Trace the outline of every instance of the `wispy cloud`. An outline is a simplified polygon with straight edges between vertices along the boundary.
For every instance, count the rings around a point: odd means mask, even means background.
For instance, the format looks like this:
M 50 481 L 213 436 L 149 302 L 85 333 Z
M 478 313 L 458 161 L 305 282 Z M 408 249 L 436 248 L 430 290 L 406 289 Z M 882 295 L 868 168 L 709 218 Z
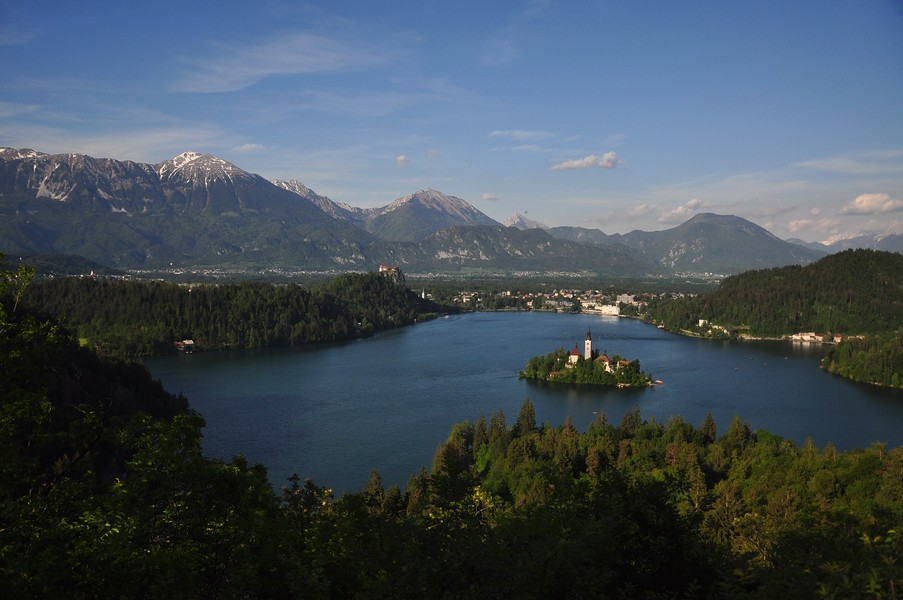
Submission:
M 396 157 L 396 162 L 397 166 L 401 168 L 405 168 L 409 166 L 411 162 L 406 155 L 402 154 Z
M 814 170 L 852 175 L 864 175 L 886 173 L 903 172 L 903 150 L 894 149 L 890 150 L 870 150 L 832 157 L 808 160 L 797 164 L 799 166 Z
M 663 213 L 658 217 L 658 222 L 663 223 L 679 223 L 683 222 L 701 210 L 705 208 L 705 203 L 701 200 L 697 198 L 693 198 L 683 205 Z
M 9 46 L 13 46 L 25 44 L 36 38 L 41 34 L 41 30 L 34 28 L 15 28 L 8 26 L 0 26 L 0 47 Z
M 34 112 L 40 109 L 40 106 L 36 104 L 23 104 L 6 102 L 0 101 L 0 118 L 8 118 Z
M 552 166 L 550 170 L 565 170 L 595 168 L 612 169 L 618 166 L 621 162 L 618 158 L 615 152 L 611 151 L 599 156 L 592 154 L 580 159 L 567 160 Z
M 262 151 L 266 148 L 262 145 L 254 143 L 246 143 L 232 148 L 232 151 L 238 153 L 250 153 Z
M 658 205 L 643 203 L 624 211 L 624 216 L 631 218 L 642 218 L 659 210 Z
M 796 220 L 793 220 L 788 223 L 787 227 L 788 233 L 795 234 L 801 231 L 807 230 L 811 228 L 815 223 L 815 221 L 810 219 L 800 219 Z
M 518 141 L 539 140 L 548 139 L 554 137 L 553 133 L 545 131 L 515 130 L 494 130 L 487 137 L 494 138 L 499 138 L 510 139 Z
M 82 132 L 55 127 L 6 127 L 0 134 L 0 144 L 15 147 L 29 147 L 52 154 L 61 153 L 82 153 L 97 157 L 104 157 L 142 162 L 155 163 L 189 149 L 211 151 L 228 146 L 223 145 L 224 132 L 213 126 L 197 124 L 195 125 L 136 128 L 117 128 L 101 133 L 86 134 Z
M 510 20 L 504 26 L 488 37 L 481 54 L 480 61 L 487 66 L 503 66 L 519 58 L 528 42 L 530 28 L 539 23 L 549 7 L 551 2 L 544 0 L 534 0 L 522 11 L 514 14 Z
M 186 57 L 185 62 L 191 66 L 190 71 L 176 86 L 177 91 L 206 93 L 239 91 L 270 77 L 279 76 L 325 73 L 386 64 L 391 60 L 390 54 L 382 50 L 304 32 L 294 32 L 280 35 L 255 45 L 230 45 L 219 43 L 213 46 L 207 56 Z
M 885 214 L 903 210 L 903 200 L 894 199 L 885 193 L 869 193 L 859 195 L 853 200 L 847 203 L 841 210 L 841 214 L 846 215 L 862 215 Z
M 496 202 L 500 200 L 500 197 L 494 194 L 489 193 L 485 191 L 481 196 L 481 201 L 486 202 Z

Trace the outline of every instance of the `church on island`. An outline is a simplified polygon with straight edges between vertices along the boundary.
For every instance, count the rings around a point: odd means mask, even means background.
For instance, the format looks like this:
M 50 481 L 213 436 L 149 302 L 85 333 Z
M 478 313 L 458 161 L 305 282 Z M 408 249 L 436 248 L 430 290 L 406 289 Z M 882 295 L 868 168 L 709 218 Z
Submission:
M 531 358 L 524 369 L 518 373 L 520 377 L 558 383 L 568 383 L 587 384 L 621 388 L 647 386 L 653 384 L 652 378 L 641 371 L 639 360 L 629 361 L 618 355 L 608 356 L 593 349 L 592 333 L 588 325 L 582 351 L 578 342 L 570 352 L 562 347 L 546 355 Z
M 606 372 L 611 373 L 617 368 L 626 366 L 630 362 L 626 360 L 619 360 L 617 364 L 613 365 L 612 360 L 606 355 L 600 355 L 593 358 L 593 347 L 590 327 L 588 324 L 587 329 L 586 337 L 584 341 L 583 357 L 585 361 L 594 361 L 602 366 Z M 578 361 L 581 355 L 578 343 L 574 347 L 570 352 L 568 358 L 567 368 L 574 368 Z

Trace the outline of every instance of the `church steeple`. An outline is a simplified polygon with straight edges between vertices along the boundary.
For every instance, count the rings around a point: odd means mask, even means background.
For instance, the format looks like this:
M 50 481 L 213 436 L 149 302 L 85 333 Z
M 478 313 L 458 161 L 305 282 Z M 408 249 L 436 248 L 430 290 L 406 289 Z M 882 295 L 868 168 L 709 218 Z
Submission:
M 584 359 L 588 361 L 592 359 L 592 340 L 590 328 L 588 324 L 586 337 L 585 342 L 584 355 Z

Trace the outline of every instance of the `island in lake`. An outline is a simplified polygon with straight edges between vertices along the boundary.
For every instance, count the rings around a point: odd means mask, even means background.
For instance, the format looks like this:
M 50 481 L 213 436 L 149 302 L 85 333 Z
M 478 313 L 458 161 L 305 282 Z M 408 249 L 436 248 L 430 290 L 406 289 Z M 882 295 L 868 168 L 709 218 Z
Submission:
M 630 361 L 618 355 L 609 356 L 593 349 L 591 332 L 588 326 L 582 354 L 577 344 L 569 353 L 562 348 L 543 356 L 537 356 L 530 359 L 524 370 L 519 372 L 519 377 L 554 382 L 588 384 L 623 388 L 645 386 L 660 383 L 641 371 L 639 360 Z

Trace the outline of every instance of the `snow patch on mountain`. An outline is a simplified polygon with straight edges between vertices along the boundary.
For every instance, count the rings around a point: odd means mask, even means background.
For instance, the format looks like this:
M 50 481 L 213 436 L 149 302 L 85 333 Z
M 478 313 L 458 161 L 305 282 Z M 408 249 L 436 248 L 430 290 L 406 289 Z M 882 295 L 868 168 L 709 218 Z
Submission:
M 169 181 L 175 178 L 193 182 L 203 181 L 208 188 L 210 183 L 217 180 L 233 182 L 235 177 L 250 178 L 252 175 L 225 160 L 209 154 L 203 154 L 192 151 L 182 153 L 171 159 L 158 164 L 156 168 L 161 181 Z
M 58 201 L 65 202 L 72 190 L 72 187 L 61 185 L 58 182 L 50 181 L 49 175 L 43 179 L 40 183 L 35 197 L 44 197 Z
M 32 158 L 37 158 L 43 156 L 47 156 L 47 154 L 33 150 L 29 148 L 18 149 L 6 147 L 2 147 L 0 150 L 0 159 L 5 160 L 12 160 Z
M 504 225 L 508 227 L 514 227 L 521 230 L 536 229 L 548 230 L 549 227 L 537 221 L 527 218 L 526 216 L 519 213 L 515 213 L 504 221 Z

